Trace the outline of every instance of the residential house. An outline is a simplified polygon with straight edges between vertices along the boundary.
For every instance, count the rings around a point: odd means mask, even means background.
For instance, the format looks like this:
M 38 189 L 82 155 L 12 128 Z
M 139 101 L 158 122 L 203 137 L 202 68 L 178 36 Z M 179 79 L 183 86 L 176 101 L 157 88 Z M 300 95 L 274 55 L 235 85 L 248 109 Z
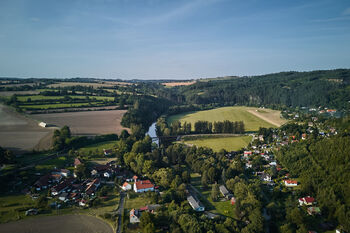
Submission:
M 78 165 L 82 164 L 81 160 L 79 158 L 75 158 L 74 165 L 74 166 L 76 169 Z
M 229 200 L 233 196 L 227 189 L 224 185 L 220 185 L 219 188 L 219 189 L 221 193 L 225 198 Z
M 261 180 L 269 182 L 272 181 L 272 177 L 268 174 L 266 173 L 264 173 L 260 175 L 260 178 Z
M 34 183 L 34 187 L 36 187 L 36 190 L 39 191 L 43 189 L 45 189 L 49 186 L 50 180 L 50 176 L 51 178 L 50 174 L 46 174 L 48 175 L 45 175 L 41 177 Z
M 64 192 L 60 194 L 58 198 L 59 200 L 63 201 L 67 200 L 68 194 L 69 193 Z
M 67 169 L 61 169 L 60 172 L 62 176 L 67 177 L 70 175 L 70 171 Z
M 103 176 L 104 173 L 109 170 L 110 166 L 109 168 L 109 165 L 105 164 L 107 165 L 98 165 L 93 168 L 91 172 L 91 175 L 94 176 Z
M 190 194 L 187 198 L 187 200 L 191 206 L 195 211 L 201 212 L 205 210 L 205 208 L 200 202 L 198 199 L 191 195 Z
M 125 182 L 124 183 L 121 188 L 125 191 L 131 190 L 132 188 L 132 187 L 129 183 Z
M 140 221 L 140 215 L 141 215 L 139 211 L 134 209 L 133 208 L 130 212 L 130 223 L 139 223 Z
M 312 206 L 315 201 L 316 200 L 312 197 L 308 196 L 307 197 L 299 198 L 299 204 L 300 206 L 305 205 L 310 206 L 311 204 Z
M 74 182 L 74 178 L 70 177 L 72 178 L 68 178 L 62 182 L 55 186 L 51 188 L 51 193 L 54 197 L 55 196 L 59 194 L 65 190 Z
M 298 182 L 294 180 L 284 180 L 284 182 L 285 186 L 289 187 L 293 187 L 298 185 Z
M 134 191 L 139 193 L 141 192 L 154 191 L 154 184 L 149 180 L 139 180 L 141 181 L 136 181 L 134 184 Z
M 112 152 L 112 150 L 110 149 L 103 149 L 104 155 L 107 156 L 111 154 Z
M 90 196 L 95 194 L 95 192 L 99 186 L 100 184 L 100 180 L 97 178 L 95 179 L 91 182 L 87 184 L 87 189 L 86 187 L 85 194 L 86 194 Z

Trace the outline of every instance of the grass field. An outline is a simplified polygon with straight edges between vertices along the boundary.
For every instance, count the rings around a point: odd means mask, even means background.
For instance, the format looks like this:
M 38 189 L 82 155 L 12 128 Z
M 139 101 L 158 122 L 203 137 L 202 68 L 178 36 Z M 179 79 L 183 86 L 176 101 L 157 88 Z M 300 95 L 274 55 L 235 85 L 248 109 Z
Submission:
M 236 136 L 220 137 L 202 136 L 204 137 L 200 137 L 192 139 L 191 137 L 189 137 L 185 138 L 182 142 L 188 145 L 194 145 L 200 147 L 207 147 L 212 149 L 217 152 L 221 150 L 221 149 L 225 149 L 227 151 L 235 151 L 245 147 L 251 142 L 252 138 L 251 136 Z
M 87 153 L 90 151 L 96 152 L 94 151 L 98 150 L 100 152 L 104 150 L 102 149 L 110 149 L 114 147 L 116 143 L 116 141 L 106 141 L 108 142 L 103 142 L 94 144 L 84 147 L 80 148 L 78 151 L 82 153 Z
M 248 107 L 236 106 L 234 107 L 226 107 L 218 108 L 210 110 L 193 112 L 185 113 L 180 114 L 171 116 L 167 119 L 168 123 L 178 120 L 183 123 L 184 122 L 188 122 L 192 123 L 192 127 L 194 130 L 194 123 L 197 121 L 202 120 L 211 122 L 228 120 L 231 121 L 243 121 L 245 125 L 245 131 L 257 131 L 261 127 L 266 127 L 266 128 L 279 126 L 283 124 L 285 121 L 279 118 L 280 112 L 275 110 L 267 109 L 263 109 Z M 278 116 L 278 119 L 275 117 Z

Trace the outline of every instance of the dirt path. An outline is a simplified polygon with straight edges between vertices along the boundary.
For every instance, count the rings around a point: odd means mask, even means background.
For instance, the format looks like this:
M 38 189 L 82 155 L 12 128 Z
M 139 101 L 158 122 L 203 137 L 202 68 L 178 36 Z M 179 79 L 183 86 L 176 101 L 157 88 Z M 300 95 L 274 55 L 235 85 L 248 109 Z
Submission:
M 246 111 L 256 116 L 265 121 L 278 127 L 279 127 L 285 123 L 287 121 L 285 120 L 280 118 L 280 113 L 278 112 L 270 112 L 262 113 L 258 112 L 258 109 L 250 109 Z

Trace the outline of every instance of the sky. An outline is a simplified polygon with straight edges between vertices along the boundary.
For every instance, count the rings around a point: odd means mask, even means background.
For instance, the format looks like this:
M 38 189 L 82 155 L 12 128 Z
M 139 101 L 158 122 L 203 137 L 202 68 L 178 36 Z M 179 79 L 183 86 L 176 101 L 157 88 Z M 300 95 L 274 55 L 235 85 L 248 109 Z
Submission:
M 344 0 L 247 0 L 241 1 L 229 0 L 42 0 L 0 0 L 0 77 L 70 78 L 75 77 L 82 77 L 120 79 L 187 79 L 236 75 L 255 75 L 285 71 L 303 71 L 342 68 L 350 68 L 350 0 Z

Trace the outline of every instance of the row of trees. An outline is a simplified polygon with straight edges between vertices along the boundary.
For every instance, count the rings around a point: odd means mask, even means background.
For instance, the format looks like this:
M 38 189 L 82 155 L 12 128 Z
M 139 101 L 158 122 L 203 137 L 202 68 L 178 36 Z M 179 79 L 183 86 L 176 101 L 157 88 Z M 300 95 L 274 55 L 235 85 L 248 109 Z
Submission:
M 245 127 L 243 121 L 234 121 L 234 122 L 226 120 L 222 122 L 198 121 L 194 123 L 194 129 L 192 128 L 192 124 L 188 122 L 181 123 L 180 121 L 175 121 L 169 126 L 164 117 L 158 119 L 157 124 L 157 135 L 160 136 L 189 135 L 187 134 L 196 133 L 206 134 L 215 133 L 228 133 L 241 134 L 245 132 Z

